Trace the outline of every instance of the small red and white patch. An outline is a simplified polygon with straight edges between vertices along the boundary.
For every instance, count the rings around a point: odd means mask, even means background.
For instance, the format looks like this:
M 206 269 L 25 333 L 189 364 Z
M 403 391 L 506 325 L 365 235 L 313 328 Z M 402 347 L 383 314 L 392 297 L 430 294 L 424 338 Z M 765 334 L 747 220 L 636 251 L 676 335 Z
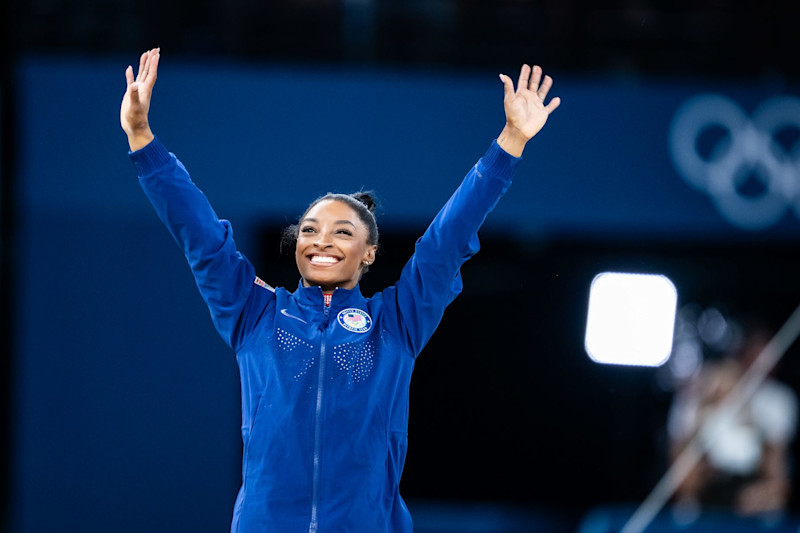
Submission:
M 273 290 L 271 286 L 267 284 L 267 283 L 257 276 L 256 276 L 253 283 L 261 287 L 269 290 Z

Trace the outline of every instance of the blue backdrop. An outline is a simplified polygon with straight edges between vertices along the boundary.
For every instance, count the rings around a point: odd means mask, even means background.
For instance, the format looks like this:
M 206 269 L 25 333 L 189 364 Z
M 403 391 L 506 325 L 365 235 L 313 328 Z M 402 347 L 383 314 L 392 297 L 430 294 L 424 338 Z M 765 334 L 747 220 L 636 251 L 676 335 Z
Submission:
M 238 484 L 240 456 L 238 380 L 234 357 L 215 333 L 180 252 L 157 221 L 138 186 L 118 117 L 126 64 L 136 58 L 86 59 L 31 57 L 19 63 L 18 80 L 20 134 L 18 145 L 15 325 L 12 531 L 223 531 L 227 527 Z M 494 71 L 376 70 L 179 61 L 164 51 L 150 118 L 158 137 L 180 157 L 221 216 L 232 221 L 240 249 L 256 260 L 263 226 L 291 223 L 313 197 L 331 190 L 375 189 L 381 198 L 383 231 L 424 226 L 503 126 L 502 87 Z M 681 106 L 698 94 L 719 94 L 747 114 L 775 95 L 798 92 L 779 83 L 707 82 L 700 80 L 586 79 L 556 73 L 553 94 L 562 97 L 562 106 L 527 150 L 512 189 L 489 220 L 486 232 L 525 242 L 569 236 L 727 241 L 767 239 L 795 243 L 800 227 L 792 206 L 794 188 L 785 192 L 778 222 L 758 229 L 741 229 L 719 212 L 710 193 L 690 184 L 670 157 L 669 131 Z M 781 163 L 795 182 L 799 181 L 791 130 Z M 269 265 L 258 265 L 261 277 L 273 283 L 295 285 L 296 279 L 272 279 Z M 713 139 L 705 152 L 711 160 L 725 149 Z M 412 446 L 425 446 L 424 439 L 414 439 Z

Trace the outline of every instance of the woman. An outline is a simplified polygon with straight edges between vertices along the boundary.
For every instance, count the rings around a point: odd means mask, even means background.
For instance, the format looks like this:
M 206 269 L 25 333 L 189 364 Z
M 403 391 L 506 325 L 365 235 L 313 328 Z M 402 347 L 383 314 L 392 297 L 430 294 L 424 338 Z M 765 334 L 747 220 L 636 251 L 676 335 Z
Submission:
M 329 195 L 312 203 L 289 234 L 296 240 L 295 256 L 301 280 L 295 292 L 270 286 L 255 275 L 253 266 L 236 250 L 229 222 L 218 218 L 181 163 L 156 140 L 149 126 L 148 112 L 160 56 L 159 48 L 142 54 L 136 79 L 130 66 L 126 70 L 127 89 L 121 105 L 121 121 L 142 186 L 158 214 L 185 253 L 217 330 L 237 354 L 242 386 L 243 479 L 233 513 L 233 532 L 275 531 L 283 533 L 320 531 L 411 532 L 411 518 L 398 490 L 407 447 L 408 393 L 413 363 L 441 320 L 445 307 L 461 292 L 460 266 L 479 249 L 477 230 L 507 188 L 526 143 L 538 132 L 561 101 L 557 97 L 543 105 L 553 80 L 537 67 L 522 66 L 516 91 L 510 77 L 503 75 L 506 126 L 422 236 L 396 284 L 367 299 L 357 289 L 361 275 L 377 256 L 377 227 L 368 196 Z

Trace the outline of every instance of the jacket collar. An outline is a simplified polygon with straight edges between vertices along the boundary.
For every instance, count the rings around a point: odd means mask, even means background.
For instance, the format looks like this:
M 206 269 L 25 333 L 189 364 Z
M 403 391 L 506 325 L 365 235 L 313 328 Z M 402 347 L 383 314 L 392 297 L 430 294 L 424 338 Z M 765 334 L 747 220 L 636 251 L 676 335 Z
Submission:
M 363 297 L 360 291 L 360 287 L 357 285 L 352 289 L 336 288 L 333 294 L 330 307 L 331 310 L 339 310 L 348 307 L 362 305 Z M 294 294 L 300 304 L 317 307 L 324 307 L 324 298 L 321 286 L 304 287 L 302 277 L 299 282 L 298 287 Z

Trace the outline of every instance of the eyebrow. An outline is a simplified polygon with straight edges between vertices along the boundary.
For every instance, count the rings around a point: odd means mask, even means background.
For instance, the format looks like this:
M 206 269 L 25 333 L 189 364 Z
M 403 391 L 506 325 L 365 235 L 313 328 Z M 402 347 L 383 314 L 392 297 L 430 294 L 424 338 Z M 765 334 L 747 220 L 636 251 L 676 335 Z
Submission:
M 348 224 L 354 227 L 355 228 L 356 226 L 351 221 L 347 220 L 338 220 L 333 223 L 336 224 Z M 301 223 L 306 222 L 312 222 L 316 223 L 320 222 L 317 219 L 313 218 L 306 218 L 301 221 Z

